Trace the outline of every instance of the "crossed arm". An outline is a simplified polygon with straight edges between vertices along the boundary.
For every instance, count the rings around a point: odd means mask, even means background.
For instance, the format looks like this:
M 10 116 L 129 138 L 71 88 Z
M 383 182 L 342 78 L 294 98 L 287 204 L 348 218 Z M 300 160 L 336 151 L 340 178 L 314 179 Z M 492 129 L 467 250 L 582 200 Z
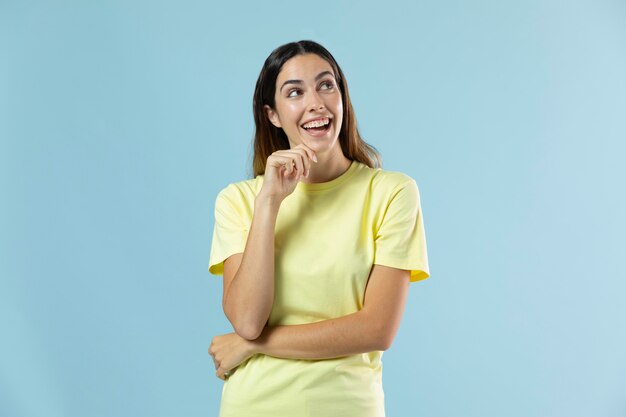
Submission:
M 374 264 L 366 289 L 363 308 L 357 312 L 341 317 L 308 324 L 266 327 L 259 338 L 252 341 L 260 353 L 283 358 L 300 359 L 324 359 L 388 349 L 391 345 L 399 326 L 404 308 L 409 284 L 409 271 Z
M 363 308 L 355 313 L 340 317 L 314 323 L 280 326 L 265 326 L 257 339 L 249 340 L 235 333 L 231 333 L 214 337 L 208 350 L 215 364 L 216 374 L 220 379 L 226 379 L 225 372 L 235 368 L 243 361 L 258 353 L 279 358 L 294 359 L 328 359 L 381 350 L 386 350 L 390 347 L 400 325 L 409 288 L 409 271 L 375 264 L 372 268 L 365 292 Z
M 259 353 L 280 358 L 299 359 L 326 359 L 386 349 L 390 347 L 399 327 L 404 309 L 409 285 L 409 271 L 376 264 L 372 268 L 366 289 L 363 308 L 357 312 L 341 317 L 308 324 L 265 327 L 259 337 L 253 340 L 247 340 L 233 333 L 215 338 L 209 350 L 216 364 L 218 377 L 222 378 L 224 372 L 235 367 L 244 360 L 253 355 Z

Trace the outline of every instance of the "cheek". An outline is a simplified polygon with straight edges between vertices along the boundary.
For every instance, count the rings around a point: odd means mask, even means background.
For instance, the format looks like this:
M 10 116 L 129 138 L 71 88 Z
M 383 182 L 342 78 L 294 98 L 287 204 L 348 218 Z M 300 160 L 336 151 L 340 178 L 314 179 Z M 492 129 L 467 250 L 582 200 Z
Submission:
M 338 94 L 333 97 L 333 108 L 337 109 L 338 113 L 342 113 L 343 108 L 341 96 L 342 95 Z
M 296 104 L 290 104 L 284 107 L 284 114 L 287 120 L 293 123 L 297 124 L 301 117 L 303 112 L 301 108 Z
M 340 129 L 343 124 L 343 105 L 341 99 L 339 99 L 336 109 L 336 120 Z

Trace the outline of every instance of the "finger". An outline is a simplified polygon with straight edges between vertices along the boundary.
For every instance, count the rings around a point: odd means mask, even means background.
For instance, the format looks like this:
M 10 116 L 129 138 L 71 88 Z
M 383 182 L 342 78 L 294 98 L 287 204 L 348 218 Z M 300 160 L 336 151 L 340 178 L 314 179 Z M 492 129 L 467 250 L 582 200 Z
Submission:
M 292 149 L 291 150 L 291 151 L 296 152 L 300 155 L 303 166 L 302 175 L 306 177 L 308 177 L 308 172 L 310 171 L 311 161 L 309 154 L 305 148 L 300 147 L 296 147 Z
M 227 376 L 228 375 L 225 375 L 228 371 L 225 369 L 221 367 L 216 371 L 216 374 L 220 379 L 225 380 Z
M 284 172 L 287 176 L 292 174 L 293 168 L 293 159 L 291 155 L 287 155 L 280 151 L 280 154 L 273 154 L 268 158 L 268 162 L 270 162 L 272 166 L 278 168 L 281 166 L 283 166 L 285 170 Z
M 315 151 L 314 151 L 310 148 L 307 146 L 303 144 L 299 144 L 299 145 L 294 148 L 294 149 L 301 148 L 306 152 L 308 158 L 307 159 L 311 161 L 313 161 L 317 163 L 317 157 Z
M 289 149 L 279 151 L 279 157 L 286 158 L 285 167 L 285 175 L 290 176 L 295 172 L 298 177 L 300 170 L 297 160 L 299 154 Z
M 290 157 L 291 156 L 296 169 L 296 176 L 301 177 L 299 176 L 304 176 L 305 172 L 305 166 L 304 162 L 305 156 L 302 151 L 292 150 L 287 150 L 284 152 L 289 153 Z

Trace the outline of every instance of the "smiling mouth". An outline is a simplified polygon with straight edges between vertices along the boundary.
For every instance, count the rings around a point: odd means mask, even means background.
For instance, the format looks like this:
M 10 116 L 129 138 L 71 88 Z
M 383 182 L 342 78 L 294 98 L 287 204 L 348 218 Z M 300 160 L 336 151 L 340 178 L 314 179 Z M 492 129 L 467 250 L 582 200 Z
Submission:
M 332 118 L 326 118 L 319 121 L 316 121 L 312 123 L 305 123 L 310 126 L 306 127 L 303 124 L 299 126 L 306 131 L 306 132 L 315 136 L 318 136 L 322 134 L 327 132 L 330 128 L 332 123 Z M 327 121 L 326 124 L 319 126 L 323 121 Z

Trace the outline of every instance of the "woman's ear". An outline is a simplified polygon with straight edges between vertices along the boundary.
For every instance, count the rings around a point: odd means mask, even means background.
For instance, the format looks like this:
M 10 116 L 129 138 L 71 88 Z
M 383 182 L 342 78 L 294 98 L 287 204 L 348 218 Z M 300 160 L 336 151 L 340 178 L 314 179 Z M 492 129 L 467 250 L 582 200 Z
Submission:
M 273 125 L 278 128 L 282 128 L 280 121 L 276 113 L 268 104 L 264 105 L 264 109 L 268 118 Z

